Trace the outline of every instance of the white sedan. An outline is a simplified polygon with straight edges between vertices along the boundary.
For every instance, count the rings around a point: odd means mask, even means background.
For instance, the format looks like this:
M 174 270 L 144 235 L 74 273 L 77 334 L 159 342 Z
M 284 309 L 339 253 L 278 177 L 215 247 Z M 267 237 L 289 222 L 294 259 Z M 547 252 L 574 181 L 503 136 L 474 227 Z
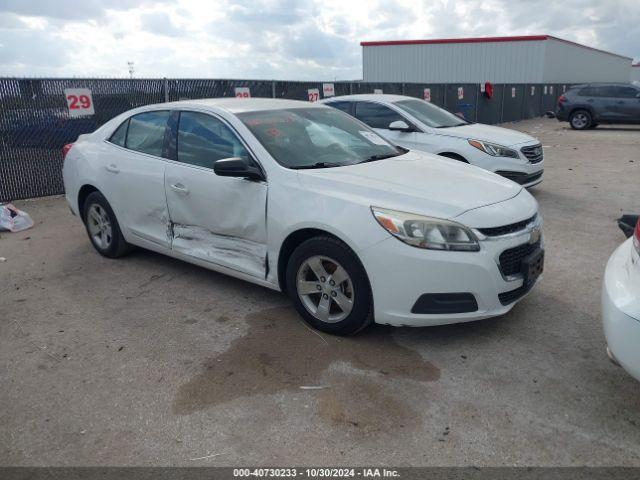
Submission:
M 634 230 L 633 236 L 623 243 L 612 255 L 607 264 L 603 283 L 602 300 L 602 313 L 604 330 L 608 345 L 607 352 L 612 360 L 620 365 L 634 377 L 640 381 L 640 218 Z
M 363 94 L 328 98 L 321 102 L 346 112 L 365 123 L 393 143 L 410 149 L 414 149 L 436 154 L 475 165 L 498 174 L 526 187 L 530 187 L 541 182 L 543 173 L 543 151 L 541 143 L 536 138 L 514 130 L 477 123 L 471 123 L 447 111 L 421 99 L 406 96 L 382 94 Z
M 136 245 L 289 294 L 298 312 L 311 326 L 335 334 L 352 334 L 374 321 L 385 324 L 418 326 L 462 322 L 504 314 L 534 286 L 542 271 L 544 252 L 537 202 L 523 187 L 477 168 L 393 146 L 362 123 L 333 108 L 303 102 L 255 98 L 184 101 L 142 107 L 118 116 L 65 150 L 64 177 L 66 197 L 73 212 L 81 217 L 96 251 L 108 257 L 119 257 Z

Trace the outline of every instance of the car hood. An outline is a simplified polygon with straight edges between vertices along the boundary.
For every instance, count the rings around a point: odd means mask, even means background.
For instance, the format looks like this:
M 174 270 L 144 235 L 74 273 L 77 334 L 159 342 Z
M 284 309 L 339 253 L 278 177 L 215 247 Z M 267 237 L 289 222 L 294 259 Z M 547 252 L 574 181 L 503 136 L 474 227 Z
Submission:
M 485 170 L 460 162 L 454 162 L 434 155 L 416 151 L 412 151 L 403 155 L 383 160 L 342 167 L 298 171 L 299 178 L 305 189 L 320 195 L 340 196 L 351 201 L 435 217 L 451 219 L 467 211 L 511 199 L 520 193 L 522 187 L 517 184 Z
M 438 129 L 434 129 L 438 134 L 463 138 L 467 138 L 481 140 L 490 142 L 505 146 L 513 146 L 528 143 L 540 143 L 537 139 L 531 136 L 521 132 L 505 128 L 482 124 L 469 124 L 460 126 Z

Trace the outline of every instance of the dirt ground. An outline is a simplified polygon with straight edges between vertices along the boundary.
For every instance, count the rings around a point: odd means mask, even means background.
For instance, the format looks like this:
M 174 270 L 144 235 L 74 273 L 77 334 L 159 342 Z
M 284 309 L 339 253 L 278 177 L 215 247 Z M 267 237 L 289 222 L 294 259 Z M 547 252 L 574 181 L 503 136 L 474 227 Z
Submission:
M 71 215 L 62 197 L 16 202 L 37 221 L 33 230 L 0 236 L 0 317 L 0 465 L 396 465 L 640 465 L 640 384 L 607 360 L 600 316 L 600 287 L 606 259 L 624 238 L 613 221 L 623 212 L 640 211 L 640 128 L 600 127 L 594 131 L 575 132 L 556 120 L 538 119 L 505 126 L 532 133 L 542 140 L 546 153 L 544 183 L 532 189 L 544 216 L 547 251 L 545 277 L 529 296 L 504 317 L 467 324 L 416 329 L 375 327 L 354 338 L 336 338 L 310 330 L 300 321 L 284 295 L 140 249 L 120 261 L 102 258 L 92 249 L 79 220 Z

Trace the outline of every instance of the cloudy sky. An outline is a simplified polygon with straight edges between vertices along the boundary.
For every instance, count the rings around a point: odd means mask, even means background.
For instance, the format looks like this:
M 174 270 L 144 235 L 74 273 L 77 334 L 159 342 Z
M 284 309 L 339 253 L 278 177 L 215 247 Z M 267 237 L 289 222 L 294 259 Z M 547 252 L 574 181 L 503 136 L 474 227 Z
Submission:
M 175 77 L 313 79 L 356 79 L 362 76 L 360 40 L 375 40 L 549 34 L 640 59 L 640 1 L 634 0 L 360 0 L 63 0 L 0 0 L 0 76 L 127 76 L 127 61 L 134 61 L 136 77 Z

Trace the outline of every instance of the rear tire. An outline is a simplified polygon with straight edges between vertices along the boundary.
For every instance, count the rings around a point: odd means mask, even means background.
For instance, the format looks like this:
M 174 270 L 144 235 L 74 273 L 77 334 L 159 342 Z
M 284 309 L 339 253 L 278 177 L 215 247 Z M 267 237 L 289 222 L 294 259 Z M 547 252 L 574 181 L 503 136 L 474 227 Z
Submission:
M 367 327 L 373 320 L 373 301 L 369 281 L 364 268 L 355 254 L 347 245 L 332 236 L 320 236 L 306 240 L 295 249 L 288 261 L 286 273 L 287 290 L 297 311 L 307 324 L 319 330 L 336 335 L 352 335 Z
M 589 128 L 592 124 L 592 117 L 590 113 L 586 110 L 575 110 L 570 114 L 569 118 L 569 122 L 572 129 L 579 130 L 584 130 Z
M 127 254 L 131 251 L 132 246 L 126 242 L 122 234 L 115 215 L 106 198 L 99 192 L 95 191 L 86 198 L 83 208 L 82 217 L 91 242 L 95 249 L 102 255 L 109 258 L 117 258 Z

